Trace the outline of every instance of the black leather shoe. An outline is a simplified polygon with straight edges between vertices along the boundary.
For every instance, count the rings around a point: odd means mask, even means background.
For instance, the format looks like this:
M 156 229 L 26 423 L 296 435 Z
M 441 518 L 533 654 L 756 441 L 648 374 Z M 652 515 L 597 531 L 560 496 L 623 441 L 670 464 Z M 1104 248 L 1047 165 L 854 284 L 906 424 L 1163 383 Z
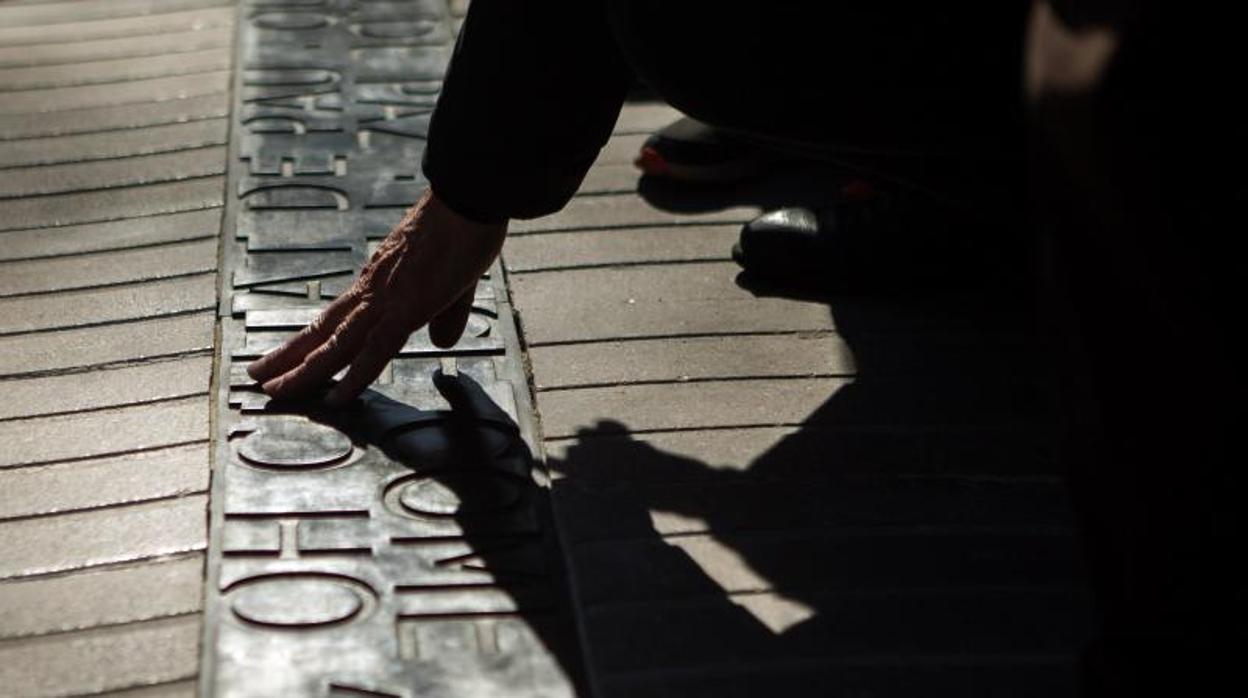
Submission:
M 1004 229 L 987 235 L 982 224 L 956 216 L 943 208 L 912 199 L 878 196 L 844 198 L 829 206 L 817 208 L 786 208 L 765 213 L 744 225 L 732 256 L 744 269 L 746 279 L 772 286 L 789 286 L 851 292 L 902 292 L 958 287 L 982 277 L 985 265 L 1004 262 L 991 238 L 1009 234 Z
M 766 213 L 745 224 L 741 230 L 739 241 L 732 249 L 733 258 L 749 273 L 762 278 L 783 279 L 794 276 L 808 277 L 829 271 L 828 266 L 835 260 L 834 243 L 837 227 L 837 215 L 834 207 L 817 211 L 807 208 L 794 207 L 781 209 Z

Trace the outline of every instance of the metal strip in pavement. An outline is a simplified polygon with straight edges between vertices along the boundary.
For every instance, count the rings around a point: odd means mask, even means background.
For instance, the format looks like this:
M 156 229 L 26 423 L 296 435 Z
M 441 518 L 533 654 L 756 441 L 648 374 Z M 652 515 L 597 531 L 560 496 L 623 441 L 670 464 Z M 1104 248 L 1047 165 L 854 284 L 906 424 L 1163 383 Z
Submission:
M 418 332 L 360 403 L 339 412 L 271 403 L 244 374 L 247 363 L 305 324 L 351 281 L 368 254 L 424 188 L 419 166 L 428 119 L 448 58 L 456 24 L 444 1 L 251 0 L 241 3 L 221 296 L 216 438 L 202 693 L 207 696 L 555 696 L 579 693 L 581 662 L 557 541 L 550 522 L 546 476 L 531 454 L 536 447 L 532 406 L 505 282 L 497 264 L 479 287 L 468 331 L 457 347 L 440 351 Z M 433 385 L 436 372 L 445 393 L 457 397 L 455 410 Z

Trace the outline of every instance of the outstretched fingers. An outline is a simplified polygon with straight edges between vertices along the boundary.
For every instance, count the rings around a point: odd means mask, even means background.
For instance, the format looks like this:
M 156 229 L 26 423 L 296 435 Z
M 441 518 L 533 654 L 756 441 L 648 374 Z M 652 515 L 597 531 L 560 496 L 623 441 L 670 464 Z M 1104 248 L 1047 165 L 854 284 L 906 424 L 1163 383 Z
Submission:
M 350 313 L 319 345 L 307 352 L 299 364 L 282 374 L 265 382 L 262 387 L 266 393 L 279 398 L 291 398 L 303 396 L 327 384 L 334 374 L 350 363 L 367 341 L 380 313 L 372 303 L 360 302 Z
M 250 377 L 261 383 L 266 383 L 300 365 L 307 355 L 329 339 L 340 324 L 357 305 L 358 299 L 354 294 L 348 293 L 342 295 L 327 307 L 315 320 L 282 346 L 270 352 L 249 365 L 247 371 Z
M 371 384 L 381 374 L 388 362 L 400 352 L 411 332 L 411 323 L 400 312 L 390 312 L 385 315 L 372 329 L 365 342 L 363 350 L 352 360 L 350 369 L 325 398 L 326 405 L 340 406 L 352 400 Z

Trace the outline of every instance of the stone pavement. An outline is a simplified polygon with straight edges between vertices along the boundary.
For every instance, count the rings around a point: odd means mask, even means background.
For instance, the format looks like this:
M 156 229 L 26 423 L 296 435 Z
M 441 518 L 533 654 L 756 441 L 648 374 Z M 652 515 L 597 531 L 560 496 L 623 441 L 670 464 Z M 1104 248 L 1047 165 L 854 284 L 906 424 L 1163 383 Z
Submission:
M 805 297 L 748 290 L 727 254 L 741 224 L 774 203 L 814 203 L 838 186 L 845 173 L 805 172 L 806 180 L 689 193 L 639 184 L 630 161 L 646 134 L 678 116 L 663 104 L 630 103 L 575 200 L 558 215 L 514 223 L 501 262 L 480 285 L 468 336 L 449 352 L 416 335 L 359 409 L 333 415 L 268 402 L 245 377 L 245 365 L 303 324 L 336 294 L 423 186 L 416 163 L 450 46 L 468 3 L 416 0 L 0 0 L 0 208 L 0 672 L 0 696 L 144 695 L 313 696 L 605 695 L 1070 696 L 1076 656 L 1087 630 L 1086 600 L 1064 485 L 1055 471 L 1040 361 L 1020 303 L 963 293 L 910 297 Z M 460 376 L 434 390 L 434 371 Z
M 120 691 L 119 695 L 192 695 L 199 666 L 209 460 L 210 384 L 215 313 L 217 254 L 224 193 L 234 10 L 223 0 L 156 2 L 87 0 L 79 2 L 0 2 L 0 394 L 0 695 L 70 695 Z
M 558 215 L 514 224 L 504 255 L 529 354 L 548 464 L 555 474 L 553 496 L 585 635 L 589 675 L 597 696 L 835 695 L 840 696 L 1053 696 L 1074 694 L 1075 654 L 1087 630 L 1087 608 L 1064 485 L 1055 470 L 1042 371 L 1024 300 L 995 302 L 976 292 L 882 298 L 835 296 L 814 299 L 749 291 L 728 253 L 741 224 L 775 201 L 774 181 L 711 191 L 638 185 L 626 166 L 645 134 L 677 117 L 669 108 L 628 104 L 610 141 L 575 200 Z M 836 190 L 845 173 L 799 172 L 781 197 L 812 205 Z

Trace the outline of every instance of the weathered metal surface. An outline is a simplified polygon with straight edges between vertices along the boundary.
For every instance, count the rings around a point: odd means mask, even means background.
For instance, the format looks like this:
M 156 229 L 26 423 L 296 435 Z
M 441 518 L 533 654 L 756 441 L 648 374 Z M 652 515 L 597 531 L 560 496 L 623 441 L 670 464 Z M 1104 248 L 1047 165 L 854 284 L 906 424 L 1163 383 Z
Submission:
M 241 5 L 229 207 L 221 305 L 220 380 L 203 694 L 217 696 L 557 696 L 577 693 L 580 659 L 547 506 L 544 474 L 535 467 L 529 398 L 504 282 L 497 267 L 481 282 L 465 337 L 451 350 L 435 348 L 424 332 L 416 333 L 363 399 L 343 411 L 318 411 L 313 404 L 276 404 L 246 376 L 246 365 L 310 321 L 327 302 L 347 288 L 367 256 L 424 188 L 419 165 L 428 120 L 449 55 L 455 21 L 443 0 L 252 0 Z

